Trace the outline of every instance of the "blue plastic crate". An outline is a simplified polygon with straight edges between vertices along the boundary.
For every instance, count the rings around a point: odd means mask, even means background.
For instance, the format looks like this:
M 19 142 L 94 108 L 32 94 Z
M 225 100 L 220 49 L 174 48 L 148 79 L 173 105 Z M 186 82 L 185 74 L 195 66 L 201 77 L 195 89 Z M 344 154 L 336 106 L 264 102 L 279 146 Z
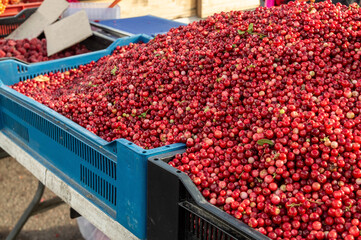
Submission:
M 105 20 L 99 21 L 99 24 L 116 29 L 129 34 L 146 34 L 150 36 L 154 37 L 159 34 L 163 34 L 168 32 L 172 28 L 176 28 L 180 26 L 184 26 L 188 24 L 186 24 L 179 22 L 158 17 L 150 15 L 137 17 L 117 19 Z
M 0 131 L 5 134 L 35 158 L 81 194 L 87 198 L 140 239 L 146 239 L 146 171 L 147 159 L 151 156 L 184 148 L 184 144 L 176 144 L 149 150 L 143 149 L 124 139 L 119 139 L 109 143 L 70 120 L 49 108 L 11 89 L 6 86 L 46 73 L 58 71 L 65 71 L 97 60 L 103 56 L 110 54 L 117 47 L 140 41 L 146 42 L 151 39 L 145 35 L 137 35 L 117 40 L 105 50 L 65 59 L 61 59 L 46 63 L 38 63 L 29 65 L 12 60 L 0 61 Z

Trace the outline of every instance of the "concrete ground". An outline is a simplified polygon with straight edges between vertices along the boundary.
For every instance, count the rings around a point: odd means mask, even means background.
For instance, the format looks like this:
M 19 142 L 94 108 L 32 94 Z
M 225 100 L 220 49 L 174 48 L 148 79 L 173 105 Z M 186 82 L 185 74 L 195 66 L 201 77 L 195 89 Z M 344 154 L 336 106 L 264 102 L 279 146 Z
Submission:
M 10 157 L 0 159 L 0 239 L 5 239 L 8 234 L 32 199 L 38 184 L 37 179 L 14 159 Z M 53 239 L 60 240 L 83 240 L 75 219 L 70 219 L 69 210 L 69 206 L 65 204 L 61 205 L 61 206 L 35 216 L 30 217 L 28 221 L 25 225 L 17 239 L 20 240 L 49 240 Z M 44 200 L 55 196 L 50 190 L 46 189 L 43 196 Z

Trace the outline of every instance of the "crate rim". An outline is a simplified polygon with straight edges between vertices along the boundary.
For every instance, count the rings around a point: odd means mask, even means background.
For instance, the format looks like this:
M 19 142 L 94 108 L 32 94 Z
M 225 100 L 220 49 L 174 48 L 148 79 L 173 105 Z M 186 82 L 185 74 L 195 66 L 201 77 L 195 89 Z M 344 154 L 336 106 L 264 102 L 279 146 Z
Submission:
M 101 53 L 105 54 L 102 57 L 109 55 L 114 51 L 110 49 L 115 49 L 119 44 L 122 40 L 132 38 L 139 38 L 148 39 L 150 42 L 153 38 L 145 34 L 136 34 L 138 35 L 133 35 L 121 38 L 119 38 L 113 41 L 107 48 L 100 50 L 86 53 L 80 54 L 58 59 L 40 62 L 32 63 L 28 63 L 20 60 L 16 58 L 6 59 L 2 60 L 0 63 L 1 64 L 9 62 L 19 62 L 16 64 L 25 65 L 26 67 L 35 66 L 40 66 L 46 64 L 65 64 L 69 60 L 79 60 L 76 58 L 83 57 L 97 55 Z M 89 63 L 85 63 L 81 64 L 77 64 L 79 65 L 77 66 L 87 64 Z M 1 79 L 0 77 L 0 81 L 1 83 Z

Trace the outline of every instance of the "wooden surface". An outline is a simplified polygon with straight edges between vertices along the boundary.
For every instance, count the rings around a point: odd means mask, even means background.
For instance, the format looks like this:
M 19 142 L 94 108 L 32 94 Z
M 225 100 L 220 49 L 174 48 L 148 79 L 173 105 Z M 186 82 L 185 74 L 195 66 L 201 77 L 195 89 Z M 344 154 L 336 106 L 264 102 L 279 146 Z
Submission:
M 204 18 L 214 14 L 214 13 L 218 13 L 223 11 L 225 12 L 235 10 L 248 10 L 253 9 L 261 5 L 259 0 L 198 0 L 197 3 L 197 13 L 198 17 Z
M 12 141 L 0 131 L 0 148 L 4 149 L 5 151 L 15 159 L 30 172 L 49 189 L 80 214 L 111 239 L 122 240 L 136 240 L 139 239 L 130 232 L 117 222 L 115 221 L 97 207 L 54 174 Z
M 196 15 L 196 10 L 197 0 L 123 0 L 118 4 L 121 8 L 120 18 L 138 17 L 137 16 L 151 15 L 169 19 L 171 19 L 194 16 Z M 91 0 L 85 2 L 109 2 L 109 6 L 113 1 L 105 0 Z
M 148 15 L 152 15 L 168 19 L 172 19 L 196 16 L 203 18 L 223 11 L 242 10 L 247 10 L 254 9 L 260 5 L 260 0 L 123 0 L 118 4 L 121 9 L 120 17 L 123 18 L 134 17 Z M 110 4 L 114 1 L 110 0 L 89 0 L 88 2 L 108 2 Z

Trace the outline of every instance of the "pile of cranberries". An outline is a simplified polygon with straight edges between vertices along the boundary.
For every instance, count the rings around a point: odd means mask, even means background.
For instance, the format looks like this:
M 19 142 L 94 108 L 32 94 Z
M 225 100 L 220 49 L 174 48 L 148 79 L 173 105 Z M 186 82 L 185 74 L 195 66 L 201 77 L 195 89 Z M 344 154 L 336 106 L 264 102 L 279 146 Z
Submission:
M 244 12 L 236 11 L 216 14 L 204 20 L 171 30 L 146 44 L 131 44 L 125 47 L 118 47 L 112 55 L 104 57 L 97 61 L 63 73 L 53 73 L 15 84 L 12 88 L 46 105 L 108 141 L 125 138 L 147 149 L 183 141 L 187 146 L 185 154 L 178 154 L 169 164 L 188 174 L 203 195 L 209 202 L 273 239 L 360 239 L 361 217 L 361 61 L 361 8 L 355 4 L 348 7 L 326 1 L 315 4 L 292 2 L 277 8 L 258 8 L 254 11 Z
M 83 45 L 77 44 L 69 48 L 58 53 L 52 55 L 48 57 L 47 52 L 46 39 L 39 39 L 35 38 L 30 40 L 26 39 L 20 40 L 0 39 L 0 58 L 9 57 L 13 57 L 29 63 L 41 62 L 44 61 L 57 59 L 85 53 L 90 51 Z

